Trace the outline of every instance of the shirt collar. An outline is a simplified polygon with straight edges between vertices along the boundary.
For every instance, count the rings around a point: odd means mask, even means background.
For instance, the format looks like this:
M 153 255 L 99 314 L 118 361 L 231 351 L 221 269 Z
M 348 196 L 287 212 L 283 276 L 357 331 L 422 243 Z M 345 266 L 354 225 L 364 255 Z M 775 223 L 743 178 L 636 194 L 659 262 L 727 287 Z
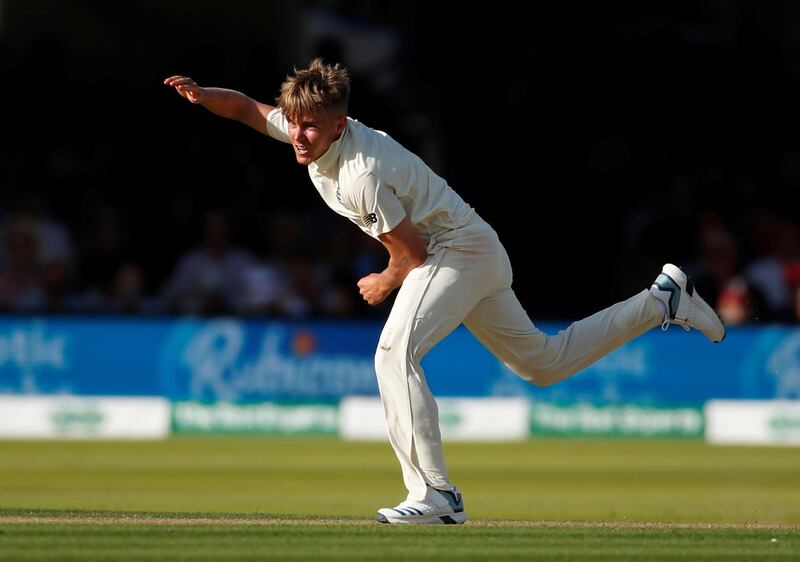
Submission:
M 332 176 L 337 172 L 339 160 L 342 152 L 345 139 L 348 134 L 349 125 L 346 125 L 342 133 L 338 139 L 334 141 L 326 152 L 315 161 L 315 163 L 319 172 L 327 176 Z

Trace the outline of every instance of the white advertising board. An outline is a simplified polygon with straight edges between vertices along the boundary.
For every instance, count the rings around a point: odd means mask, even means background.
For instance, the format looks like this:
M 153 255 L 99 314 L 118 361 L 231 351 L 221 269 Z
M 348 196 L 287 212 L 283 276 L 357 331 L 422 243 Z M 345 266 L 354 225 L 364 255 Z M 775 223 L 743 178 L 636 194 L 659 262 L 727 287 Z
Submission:
M 530 432 L 530 401 L 524 397 L 511 398 L 443 398 L 437 399 L 442 437 L 447 440 L 506 441 L 527 439 Z M 341 401 L 339 431 L 342 438 L 358 440 L 387 440 L 383 409 L 379 398 L 367 397 L 346 397 Z
M 152 439 L 166 438 L 170 433 L 171 421 L 171 409 L 169 401 L 160 397 L 95 397 L 0 395 L 0 438 L 44 438 L 115 439 L 119 438 Z
M 800 445 L 800 400 L 771 400 L 759 401 L 737 400 L 713 400 L 706 403 L 704 410 L 706 422 L 706 440 L 711 443 L 724 444 Z

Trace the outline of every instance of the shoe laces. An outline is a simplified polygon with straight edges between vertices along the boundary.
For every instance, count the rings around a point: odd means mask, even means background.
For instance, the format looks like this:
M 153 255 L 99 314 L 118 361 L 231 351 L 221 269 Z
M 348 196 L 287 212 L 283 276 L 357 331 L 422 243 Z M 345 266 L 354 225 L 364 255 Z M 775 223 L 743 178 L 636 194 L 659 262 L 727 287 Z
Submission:
M 667 331 L 669 327 L 672 323 L 677 323 L 672 319 L 670 317 L 668 312 L 664 317 L 664 319 L 661 325 L 661 330 L 665 332 Z M 692 329 L 687 325 L 683 324 L 679 324 L 685 331 L 689 332 Z

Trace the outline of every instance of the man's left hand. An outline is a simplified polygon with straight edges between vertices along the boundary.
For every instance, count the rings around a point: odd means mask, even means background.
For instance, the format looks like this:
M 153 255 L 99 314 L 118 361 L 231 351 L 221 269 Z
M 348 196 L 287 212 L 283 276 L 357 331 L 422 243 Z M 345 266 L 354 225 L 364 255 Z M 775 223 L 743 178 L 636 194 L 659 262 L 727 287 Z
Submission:
M 387 287 L 382 275 L 377 273 L 373 273 L 362 278 L 358 282 L 359 291 L 365 301 L 371 305 L 376 305 L 381 303 L 388 297 L 392 289 Z

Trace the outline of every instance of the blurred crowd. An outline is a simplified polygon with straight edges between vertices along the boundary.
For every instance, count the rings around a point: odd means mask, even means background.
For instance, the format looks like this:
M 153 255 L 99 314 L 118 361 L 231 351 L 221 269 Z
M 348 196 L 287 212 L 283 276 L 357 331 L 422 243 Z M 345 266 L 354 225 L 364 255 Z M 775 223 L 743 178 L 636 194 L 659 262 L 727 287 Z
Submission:
M 155 247 L 144 246 L 131 235 L 130 216 L 113 205 L 103 204 L 86 208 L 81 219 L 71 228 L 53 211 L 46 194 L 34 188 L 21 194 L 0 225 L 3 243 L 0 252 L 0 311 L 14 313 L 99 314 L 127 314 L 272 315 L 292 317 L 323 316 L 355 316 L 384 311 L 367 308 L 359 298 L 355 284 L 360 277 L 384 267 L 381 247 L 369 238 L 354 236 L 346 224 L 328 224 L 311 213 L 302 215 L 288 211 L 263 215 L 258 208 L 209 208 L 169 232 Z M 179 198 L 169 203 L 178 216 L 192 202 Z M 148 217 L 139 217 L 150 228 L 164 228 Z M 249 244 L 240 243 L 242 231 L 252 231 Z
M 450 9 L 421 2 L 399 5 L 307 1 L 286 14 L 288 28 L 275 31 L 303 39 L 290 56 L 300 64 L 315 55 L 346 62 L 353 72 L 352 116 L 389 134 L 420 155 L 500 232 L 521 282 L 514 288 L 535 319 L 568 319 L 630 296 L 652 280 L 665 260 L 682 265 L 728 324 L 800 321 L 800 92 L 792 30 L 800 27 L 800 13 L 783 3 L 758 11 L 747 4 L 704 4 L 666 16 L 633 18 L 623 9 L 600 25 L 571 16 L 508 19 L 505 9 L 471 14 L 473 26 L 498 30 L 503 41 L 474 41 L 470 26 L 450 26 Z M 52 22 L 49 12 L 30 17 L 24 3 L 6 6 L 8 42 L 0 32 L 0 74 L 11 87 L 0 89 L 0 312 L 24 314 L 225 314 L 324 317 L 383 316 L 389 304 L 369 308 L 358 295 L 357 279 L 385 267 L 387 256 L 381 245 L 326 208 L 287 147 L 269 146 L 261 136 L 190 105 L 160 84 L 164 77 L 178 72 L 191 75 L 202 84 L 232 87 L 269 102 L 287 72 L 259 22 L 244 22 L 221 7 L 216 16 L 228 18 L 224 38 L 211 17 L 198 15 L 188 47 L 173 34 L 186 15 L 151 1 L 113 9 L 75 2 L 58 5 L 71 24 L 53 34 L 40 33 L 41 21 Z M 613 274 L 596 278 L 593 292 L 585 291 L 585 272 L 611 266 Z M 526 200 L 524 190 L 535 190 L 535 205 Z
M 297 189 L 306 190 L 309 201 L 306 211 L 269 209 L 269 185 L 264 171 L 253 163 L 246 165 L 234 198 L 226 206 L 201 206 L 193 194 L 182 189 L 164 199 L 161 212 L 130 209 L 86 186 L 76 204 L 59 208 L 53 202 L 59 198 L 54 188 L 67 189 L 78 184 L 94 185 L 90 164 L 65 146 L 47 153 L 38 183 L 25 184 L 13 193 L 0 222 L 0 310 L 7 313 L 114 314 L 231 314 L 300 317 L 381 315 L 386 309 L 368 307 L 360 300 L 355 283 L 360 277 L 385 267 L 386 253 L 380 245 L 323 207 L 301 176 Z M 697 208 L 697 176 L 678 174 L 669 182 L 665 191 L 655 192 L 619 219 L 625 234 L 617 252 L 627 267 L 615 274 L 621 281 L 619 298 L 660 267 L 661 246 L 668 243 L 690 259 L 683 263 L 706 299 L 716 307 L 729 325 L 760 322 L 792 322 L 800 320 L 800 224 L 787 212 L 747 203 L 758 201 L 758 192 L 744 182 L 741 188 L 745 201 L 732 212 Z M 799 155 L 787 151 L 786 170 L 800 171 Z M 25 157 L 3 153 L 6 164 Z M 23 172 L 17 179 L 34 177 Z
M 700 173 L 694 175 L 678 174 L 670 181 L 667 190 L 656 193 L 646 204 L 632 210 L 624 217 L 625 239 L 619 250 L 625 262 L 635 264 L 633 272 L 641 274 L 658 269 L 660 261 L 676 254 L 683 256 L 682 267 L 690 274 L 704 299 L 715 307 L 727 325 L 800 321 L 800 223 L 793 207 L 782 209 L 774 208 L 759 192 L 756 181 L 739 179 L 726 186 L 728 192 L 722 203 L 710 208 L 698 205 L 697 191 L 704 175 Z M 796 151 L 787 151 L 782 161 L 795 173 L 800 171 L 800 160 Z M 799 177 L 783 178 L 784 182 L 800 181 Z

